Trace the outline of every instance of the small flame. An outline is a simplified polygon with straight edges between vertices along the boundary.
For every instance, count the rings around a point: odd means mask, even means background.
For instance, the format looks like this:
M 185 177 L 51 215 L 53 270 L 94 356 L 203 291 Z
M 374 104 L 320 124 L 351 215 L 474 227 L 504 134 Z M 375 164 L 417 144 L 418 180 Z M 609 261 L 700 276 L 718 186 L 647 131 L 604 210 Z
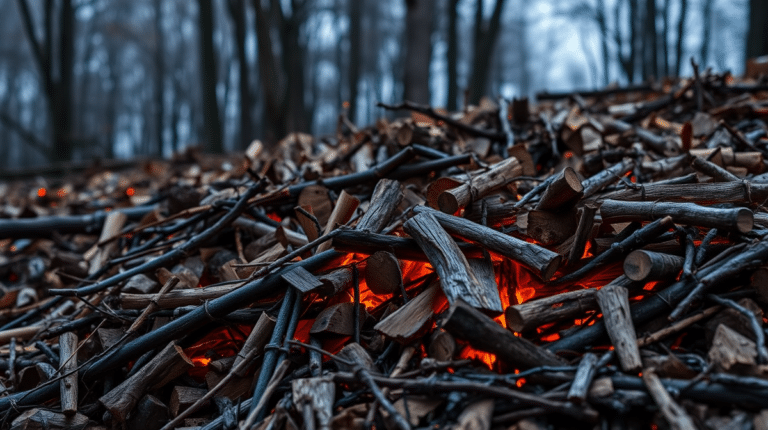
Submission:
M 587 241 L 585 245 L 584 252 L 582 256 L 582 259 L 592 258 L 593 254 L 591 251 L 591 247 L 592 248 L 591 242 Z
M 46 189 L 44 188 L 39 188 L 37 192 L 37 195 L 40 197 L 45 197 L 46 195 Z
M 282 220 L 282 218 L 275 213 L 270 213 L 266 216 L 276 222 L 280 223 Z
M 129 197 L 134 195 L 135 193 L 135 189 L 132 187 L 130 187 L 126 189 L 126 195 L 129 196 Z

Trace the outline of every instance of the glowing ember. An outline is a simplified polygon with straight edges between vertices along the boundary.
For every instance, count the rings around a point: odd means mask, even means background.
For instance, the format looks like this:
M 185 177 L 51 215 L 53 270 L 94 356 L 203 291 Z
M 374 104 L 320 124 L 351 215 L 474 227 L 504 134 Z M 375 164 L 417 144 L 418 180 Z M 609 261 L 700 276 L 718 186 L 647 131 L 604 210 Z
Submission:
M 37 192 L 37 195 L 40 197 L 45 197 L 46 195 L 46 189 L 44 188 L 39 188 Z
M 126 189 L 126 195 L 129 196 L 133 196 L 135 193 L 135 189 L 132 187 L 130 187 Z

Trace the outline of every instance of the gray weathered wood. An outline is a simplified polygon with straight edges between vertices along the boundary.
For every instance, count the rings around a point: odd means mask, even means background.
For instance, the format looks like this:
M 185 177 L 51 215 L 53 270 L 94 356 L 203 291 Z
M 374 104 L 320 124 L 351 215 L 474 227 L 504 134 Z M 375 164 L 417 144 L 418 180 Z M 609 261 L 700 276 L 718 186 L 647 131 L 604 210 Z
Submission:
M 656 280 L 675 279 L 680 272 L 683 266 L 684 258 L 679 256 L 644 250 L 635 250 L 625 258 L 623 267 L 625 275 L 631 280 L 641 282 L 646 282 Z
M 677 223 L 737 231 L 743 233 L 751 231 L 753 226 L 753 212 L 746 208 L 739 208 L 725 209 L 702 206 L 691 203 L 645 202 L 631 202 L 615 200 L 604 200 L 600 208 L 601 216 L 605 222 L 644 221 L 649 221 L 669 216 Z
M 60 382 L 61 408 L 63 413 L 70 416 L 78 413 L 78 374 L 77 370 L 78 366 L 77 354 L 78 338 L 76 334 L 72 332 L 63 333 L 59 338 L 60 356 L 60 361 L 59 365 L 62 378 Z
M 381 179 L 377 184 L 373 192 L 368 209 L 357 224 L 355 229 L 378 233 L 387 226 L 399 204 L 403 197 L 403 187 L 398 181 L 387 179 Z
M 570 207 L 581 197 L 584 188 L 576 173 L 572 167 L 567 167 L 557 174 L 555 178 L 549 185 L 542 195 L 535 209 L 540 210 L 561 210 L 565 207 Z
M 637 339 L 630 313 L 627 288 L 612 283 L 598 290 L 596 298 L 602 311 L 606 329 L 614 347 L 622 368 L 626 372 L 638 372 L 642 367 L 642 362 L 637 344 Z
M 459 209 L 464 207 L 474 200 L 482 197 L 489 192 L 506 184 L 522 174 L 523 167 L 515 157 L 510 157 L 494 165 L 488 170 L 473 176 L 462 185 L 452 189 L 444 191 L 438 196 L 438 205 L 441 211 L 451 214 L 455 213 Z
M 505 313 L 508 326 L 516 332 L 525 332 L 549 323 L 582 316 L 588 311 L 598 308 L 595 296 L 596 289 L 580 289 L 526 302 L 508 307 Z
M 586 399 L 596 371 L 596 366 L 598 362 L 598 356 L 593 353 L 585 353 L 580 362 L 568 393 L 567 398 L 570 401 L 578 404 L 583 403 Z

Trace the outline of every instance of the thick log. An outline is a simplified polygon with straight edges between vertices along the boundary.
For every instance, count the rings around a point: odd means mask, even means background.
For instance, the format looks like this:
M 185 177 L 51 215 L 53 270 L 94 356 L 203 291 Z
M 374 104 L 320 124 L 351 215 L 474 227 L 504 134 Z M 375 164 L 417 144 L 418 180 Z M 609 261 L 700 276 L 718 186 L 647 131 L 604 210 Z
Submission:
M 346 224 L 352 217 L 360 202 L 357 198 L 343 191 L 342 191 L 331 214 L 323 232 L 323 236 L 327 235 L 339 225 Z M 327 241 L 319 245 L 315 253 L 320 253 L 331 248 L 331 243 Z
M 392 294 L 399 291 L 402 285 L 402 275 L 399 262 L 396 257 L 392 253 L 385 251 L 377 251 L 366 260 L 366 264 L 364 278 L 369 289 L 377 295 Z
M 332 334 L 346 336 L 351 336 L 355 333 L 354 320 L 354 316 L 355 308 L 354 303 L 347 302 L 330 306 L 322 310 L 315 320 L 310 330 L 311 334 Z M 365 318 L 365 309 L 361 307 L 359 310 L 359 317 L 357 320 L 361 325 Z
M 379 233 L 390 221 L 392 216 L 403 197 L 403 186 L 397 181 L 386 179 L 381 179 L 377 184 L 373 192 L 368 209 L 357 224 L 355 228 L 358 230 L 369 231 L 375 233 Z
M 735 231 L 746 233 L 752 230 L 753 224 L 753 216 L 752 211 L 746 208 L 740 208 L 724 209 L 701 206 L 691 203 L 643 202 L 633 202 L 614 200 L 604 200 L 600 208 L 600 212 L 604 222 L 649 221 L 667 216 L 671 216 L 677 223 Z
M 578 224 L 575 209 L 564 211 L 556 212 L 537 210 L 533 210 L 517 218 L 517 225 L 524 228 L 526 234 L 538 242 L 545 246 L 560 244 L 573 235 L 576 231 Z
M 479 224 L 491 227 L 496 227 L 508 224 L 515 221 L 515 203 L 511 202 L 503 202 L 499 195 L 493 195 L 474 202 L 466 208 L 463 215 L 467 219 Z
M 583 289 L 562 293 L 544 298 L 533 300 L 520 304 L 508 307 L 505 313 L 507 323 L 510 328 L 517 332 L 525 332 L 549 323 L 578 317 L 589 311 L 597 308 L 594 289 Z
M 655 373 L 653 369 L 644 369 L 642 378 L 645 385 L 654 401 L 660 409 L 665 418 L 674 430 L 697 430 L 696 426 L 683 408 L 674 401 L 672 397 L 667 391 L 659 378 Z
M 90 421 L 88 417 L 82 414 L 68 415 L 41 408 L 35 408 L 24 412 L 11 422 L 11 430 L 58 430 L 62 429 L 75 430 L 80 430 L 86 428 Z
M 606 186 L 616 181 L 625 174 L 633 169 L 635 164 L 632 160 L 624 160 L 616 164 L 589 178 L 582 181 L 583 191 L 583 198 L 588 198 L 599 191 Z
M 578 209 L 578 217 L 579 219 L 573 241 L 567 257 L 567 264 L 572 265 L 581 259 L 584 253 L 584 250 L 590 238 L 595 221 L 595 215 L 599 206 L 588 203 Z
M 674 255 L 667 254 L 644 250 L 637 250 L 632 252 L 625 258 L 623 267 L 625 275 L 631 280 L 641 282 L 647 282 L 657 280 L 674 279 L 680 272 L 683 266 L 684 258 Z
M 580 362 L 572 383 L 567 395 L 567 399 L 572 402 L 579 404 L 584 402 L 586 399 L 595 374 L 598 361 L 598 356 L 593 353 L 585 353 Z
M 624 371 L 634 373 L 639 371 L 642 367 L 642 362 L 637 344 L 637 339 L 633 323 L 631 318 L 628 297 L 628 292 L 626 288 L 614 284 L 610 284 L 597 291 L 596 298 L 601 309 L 608 334 L 615 348 L 621 366 Z
M 170 404 L 169 409 L 172 417 L 176 417 L 179 413 L 184 411 L 197 401 L 197 400 L 205 395 L 207 391 L 205 389 L 182 386 L 175 386 L 171 393 Z
M 535 209 L 540 210 L 560 210 L 566 207 L 572 206 L 582 195 L 584 188 L 575 171 L 571 167 L 567 167 L 557 174 L 542 195 Z
M 324 377 L 318 378 L 297 379 L 292 382 L 292 399 L 299 409 L 305 411 L 310 411 L 304 413 L 306 429 L 317 428 L 320 430 L 329 430 L 333 411 L 333 401 L 335 397 L 335 385 L 330 378 Z M 314 421 L 315 417 L 319 426 L 316 427 L 307 422 L 307 418 Z
M 704 204 L 714 204 L 721 203 L 758 204 L 768 199 L 768 184 L 759 183 L 740 182 L 703 183 L 689 184 L 649 184 L 633 189 L 627 189 L 607 194 L 601 197 L 608 199 L 627 201 L 653 201 L 676 202 L 690 202 Z
M 504 234 L 493 229 L 476 224 L 468 220 L 439 212 L 423 206 L 419 206 L 412 209 L 416 214 L 427 213 L 433 215 L 443 228 L 452 233 L 479 244 L 489 250 L 524 264 L 532 268 L 535 274 L 544 280 L 548 280 L 553 276 L 561 261 L 561 256 L 540 246 Z
M 461 208 L 465 207 L 474 200 L 482 197 L 488 193 L 511 182 L 514 178 L 520 176 L 523 170 L 522 166 L 516 158 L 511 157 L 496 164 L 486 171 L 473 176 L 460 186 L 443 192 L 438 196 L 438 205 L 441 211 L 446 213 L 453 214 Z
M 461 252 L 454 241 L 430 213 L 420 213 L 405 222 L 403 226 L 406 232 L 414 238 L 422 249 L 437 272 L 440 278 L 440 284 L 449 302 L 453 303 L 460 298 L 475 307 L 492 312 L 503 312 L 498 289 L 488 289 L 486 284 L 482 283 L 477 279 L 466 258 Z
M 524 369 L 546 365 L 558 366 L 562 364 L 561 360 L 553 354 L 543 349 L 503 328 L 489 317 L 485 315 L 459 298 L 451 306 L 441 319 L 440 324 L 443 328 L 457 338 L 468 341 L 473 348 L 496 354 L 498 358 L 509 365 L 520 369 Z
M 236 356 L 235 360 L 232 365 L 233 371 L 236 375 L 242 377 L 246 374 L 248 370 L 247 366 L 241 366 L 240 364 L 251 356 L 261 352 L 263 350 L 270 338 L 275 325 L 275 320 L 265 312 L 263 312 L 251 331 L 243 346 Z
M 365 254 L 371 255 L 383 249 L 393 253 L 399 260 L 416 261 L 428 261 L 427 257 L 415 240 L 408 238 L 389 235 L 376 234 L 353 230 L 342 230 L 332 240 L 333 247 L 338 251 L 343 252 Z M 458 243 L 459 248 L 467 258 L 480 258 L 483 256 L 481 248 L 473 244 L 465 243 Z
M 60 382 L 61 409 L 64 414 L 70 416 L 75 415 L 78 411 L 78 374 L 77 370 L 78 366 L 77 354 L 78 338 L 74 332 L 63 333 L 59 338 L 60 356 L 60 361 L 59 365 L 62 378 Z
M 99 402 L 105 407 L 118 422 L 124 422 L 129 414 L 146 392 L 154 388 L 159 388 L 184 373 L 194 365 L 179 346 L 173 342 L 169 344 L 148 363 L 137 372 L 106 394 L 99 398 Z

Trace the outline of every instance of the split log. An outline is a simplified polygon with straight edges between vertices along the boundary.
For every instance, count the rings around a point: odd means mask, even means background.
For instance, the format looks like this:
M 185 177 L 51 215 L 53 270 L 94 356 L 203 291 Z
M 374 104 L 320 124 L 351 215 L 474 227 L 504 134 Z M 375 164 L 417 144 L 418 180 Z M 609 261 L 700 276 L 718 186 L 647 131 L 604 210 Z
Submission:
M 526 232 L 525 234 L 545 246 L 549 246 L 559 244 L 563 242 L 574 234 L 578 226 L 575 210 L 569 210 L 561 212 L 554 212 L 538 210 L 533 210 L 517 217 L 517 225 Z
M 595 225 L 595 215 L 599 206 L 587 203 L 577 210 L 579 219 L 574 237 L 567 259 L 568 265 L 575 263 L 581 259 L 584 253 L 584 251 L 592 233 L 593 226 Z
M 292 398 L 295 405 L 303 412 L 304 416 L 305 425 L 307 429 L 330 430 L 331 419 L 333 414 L 333 401 L 335 397 L 335 385 L 332 380 L 326 377 L 319 378 L 297 379 L 292 382 Z M 314 427 L 314 421 L 317 418 L 318 427 Z
M 444 330 L 440 329 L 435 329 L 430 337 L 430 340 L 427 351 L 428 356 L 438 361 L 450 361 L 455 357 L 458 347 L 456 341 L 451 334 Z
M 272 334 L 275 324 L 275 320 L 269 316 L 266 312 L 263 312 L 254 326 L 235 359 L 232 366 L 233 372 L 238 376 L 242 377 L 248 372 L 248 367 L 239 365 L 244 361 L 249 359 L 258 352 L 263 350 Z
M 184 373 L 194 365 L 179 346 L 172 342 L 161 351 L 148 363 L 137 372 L 106 394 L 99 398 L 99 402 L 110 412 L 113 418 L 119 422 L 125 422 L 129 413 L 149 390 L 159 388 Z
M 488 193 L 511 182 L 514 178 L 522 175 L 522 166 L 516 158 L 511 157 L 492 166 L 489 170 L 473 176 L 460 186 L 443 192 L 438 196 L 438 205 L 443 212 L 453 214 L 461 208 L 465 207 L 474 200 L 482 197 Z
M 502 327 L 490 318 L 468 304 L 461 299 L 457 299 L 442 317 L 440 323 L 443 328 L 457 338 L 468 341 L 473 348 L 496 354 L 500 360 L 515 368 L 524 369 L 546 365 L 558 366 L 563 363 L 558 357 L 526 340 L 515 335 Z
M 403 226 L 406 232 L 414 238 L 427 256 L 440 277 L 440 284 L 449 302 L 454 303 L 457 299 L 461 298 L 473 306 L 493 312 L 503 312 L 498 289 L 490 290 L 477 279 L 466 258 L 460 251 L 453 239 L 448 235 L 431 213 L 420 213 L 405 222 Z
M 366 264 L 364 276 L 366 284 L 373 293 L 380 295 L 392 294 L 398 292 L 403 284 L 402 275 L 399 262 L 396 257 L 392 253 L 385 251 L 377 251 L 366 260 Z
M 561 210 L 565 207 L 572 206 L 582 195 L 584 188 L 575 171 L 571 167 L 567 167 L 557 174 L 542 195 L 535 209 L 540 210 Z
M 681 272 L 685 258 L 674 255 L 667 254 L 644 250 L 636 250 L 631 253 L 625 258 L 623 267 L 625 275 L 631 280 L 641 282 L 647 282 L 655 280 L 674 279 Z
M 723 209 L 701 206 L 691 203 L 641 202 L 632 202 L 613 200 L 604 200 L 600 208 L 600 212 L 604 222 L 649 221 L 671 215 L 675 222 L 685 224 L 736 231 L 746 233 L 752 230 L 753 222 L 753 212 L 746 208 Z
M 740 373 L 747 372 L 753 368 L 756 364 L 757 351 L 756 344 L 734 330 L 721 323 L 716 330 L 712 345 L 708 353 L 709 361 L 714 364 L 723 371 L 735 371 Z
M 374 329 L 404 345 L 409 343 L 416 338 L 424 334 L 425 325 L 431 320 L 437 310 L 438 312 L 445 303 L 445 299 L 441 297 L 438 284 L 432 284 L 432 285 L 405 305 L 388 316 L 375 325 Z
M 675 430 L 696 430 L 696 427 L 692 420 L 687 414 L 684 409 L 675 402 L 670 394 L 666 390 L 658 376 L 655 374 L 653 369 L 644 369 L 642 378 L 644 383 L 655 402 L 659 407 L 663 415 L 670 425 Z
M 642 363 L 636 337 L 634 326 L 631 318 L 628 297 L 628 292 L 626 288 L 614 284 L 610 284 L 597 291 L 596 298 L 602 312 L 608 334 L 615 349 L 622 368 L 625 372 L 638 372 L 642 367 Z
M 358 230 L 367 231 L 378 233 L 390 222 L 392 216 L 403 197 L 403 186 L 397 181 L 386 179 L 381 179 L 377 184 L 373 192 L 368 209 L 357 224 L 355 228 Z
M 590 310 L 596 309 L 598 305 L 595 298 L 595 289 L 583 289 L 562 293 L 544 298 L 533 300 L 520 304 L 508 307 L 505 313 L 507 323 L 511 329 L 517 332 L 525 332 L 549 323 L 577 317 L 583 315 Z
M 333 211 L 331 214 L 323 232 L 323 236 L 327 235 L 339 225 L 346 224 L 352 217 L 360 202 L 356 197 L 352 196 L 344 191 L 343 190 L 340 194 Z M 319 245 L 316 251 L 318 254 L 331 248 L 331 243 L 327 241 Z
M 319 334 L 319 333 L 340 335 L 345 336 L 351 336 L 355 333 L 354 320 L 354 316 L 355 308 L 354 303 L 347 302 L 330 306 L 322 310 L 315 320 L 310 330 L 311 334 Z M 365 311 L 364 307 L 359 307 L 359 316 L 358 320 L 361 326 L 365 319 Z
M 181 412 L 185 410 L 206 394 L 206 390 L 205 389 L 182 386 L 175 386 L 171 392 L 170 403 L 170 407 L 169 409 L 172 416 L 175 417 Z
M 61 409 L 64 414 L 68 416 L 75 415 L 78 411 L 78 363 L 77 356 L 78 338 L 74 332 L 63 333 L 59 338 L 60 356 L 60 361 L 59 365 L 62 378 L 60 382 Z
M 416 214 L 426 213 L 431 214 L 440 224 L 443 228 L 452 233 L 474 242 L 492 251 L 514 260 L 519 261 L 533 269 L 535 274 L 544 280 L 548 280 L 552 277 L 559 266 L 561 258 L 558 254 L 540 246 L 506 235 L 490 228 L 479 225 L 468 220 L 439 212 L 423 206 L 418 206 L 413 209 Z

